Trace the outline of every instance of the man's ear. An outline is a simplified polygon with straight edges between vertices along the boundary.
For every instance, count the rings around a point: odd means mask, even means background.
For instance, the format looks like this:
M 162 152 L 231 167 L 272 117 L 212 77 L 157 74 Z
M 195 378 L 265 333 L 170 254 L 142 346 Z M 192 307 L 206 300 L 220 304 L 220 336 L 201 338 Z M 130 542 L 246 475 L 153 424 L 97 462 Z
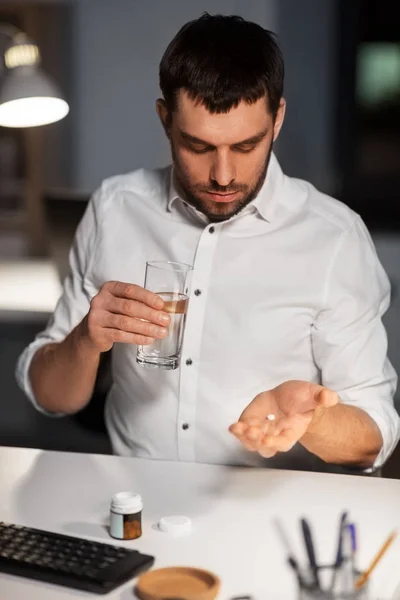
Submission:
M 274 132 L 273 141 L 275 141 L 278 137 L 284 120 L 286 108 L 286 102 L 284 98 L 281 98 L 280 104 L 277 113 L 275 120 L 274 127 Z
M 170 115 L 165 102 L 164 99 L 160 98 L 156 102 L 156 110 L 159 117 L 161 123 L 168 138 L 170 138 Z

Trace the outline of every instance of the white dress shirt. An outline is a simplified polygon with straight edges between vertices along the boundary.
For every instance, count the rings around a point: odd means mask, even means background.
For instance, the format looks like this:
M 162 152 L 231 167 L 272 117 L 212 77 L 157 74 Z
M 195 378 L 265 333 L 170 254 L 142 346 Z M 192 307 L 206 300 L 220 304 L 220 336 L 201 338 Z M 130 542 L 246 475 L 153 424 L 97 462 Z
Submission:
M 389 305 L 390 289 L 388 279 L 377 257 L 371 238 L 360 217 L 345 205 L 321 193 L 308 183 L 285 176 L 273 154 L 267 176 L 258 197 L 236 216 L 225 222 L 210 224 L 206 217 L 182 201 L 175 191 L 171 167 L 154 171 L 140 170 L 106 180 L 93 197 L 80 224 L 70 256 L 71 271 L 64 284 L 64 292 L 47 327 L 22 354 L 17 369 L 18 382 L 36 405 L 27 373 L 33 354 L 41 345 L 62 340 L 88 312 L 90 301 L 105 281 L 116 280 L 143 285 L 146 260 L 169 260 L 193 264 L 194 270 L 180 368 L 172 371 L 146 368 L 136 363 L 136 345 L 115 344 L 112 351 L 113 384 L 106 402 L 106 422 L 115 453 L 126 456 L 210 463 L 332 470 L 298 443 L 291 451 L 266 459 L 245 450 L 228 429 L 257 394 L 292 379 L 319 382 L 337 392 L 342 402 L 365 410 L 377 424 L 383 436 L 383 447 L 374 466 L 379 467 L 395 447 L 400 434 L 399 418 L 392 402 L 398 378 L 387 357 L 387 337 L 380 318 Z

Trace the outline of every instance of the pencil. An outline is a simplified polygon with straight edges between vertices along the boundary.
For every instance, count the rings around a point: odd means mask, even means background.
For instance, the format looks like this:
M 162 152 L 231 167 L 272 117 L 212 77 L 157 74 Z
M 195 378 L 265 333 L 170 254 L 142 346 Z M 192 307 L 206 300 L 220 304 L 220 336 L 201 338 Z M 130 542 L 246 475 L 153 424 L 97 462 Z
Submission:
M 376 555 L 373 559 L 367 570 L 360 575 L 355 582 L 355 589 L 359 589 L 364 586 L 376 566 L 385 553 L 397 534 L 397 532 L 393 531 L 386 540 Z

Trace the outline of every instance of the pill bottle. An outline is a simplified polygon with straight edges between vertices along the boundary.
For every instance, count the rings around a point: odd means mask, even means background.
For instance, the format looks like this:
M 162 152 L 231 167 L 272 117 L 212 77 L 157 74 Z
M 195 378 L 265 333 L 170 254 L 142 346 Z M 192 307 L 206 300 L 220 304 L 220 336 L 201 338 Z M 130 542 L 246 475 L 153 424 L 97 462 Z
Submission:
M 127 491 L 115 493 L 111 500 L 110 513 L 110 535 L 116 539 L 129 540 L 135 539 L 140 537 L 142 533 L 142 517 L 143 503 L 140 495 Z

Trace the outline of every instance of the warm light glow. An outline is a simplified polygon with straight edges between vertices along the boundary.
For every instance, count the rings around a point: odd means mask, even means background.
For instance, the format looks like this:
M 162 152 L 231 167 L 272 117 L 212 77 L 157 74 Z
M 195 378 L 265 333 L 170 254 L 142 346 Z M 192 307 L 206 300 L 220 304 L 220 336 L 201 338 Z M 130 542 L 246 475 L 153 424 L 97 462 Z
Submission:
M 24 98 L 11 101 L 0 104 L 0 126 L 9 127 L 34 127 L 53 123 L 62 119 L 68 114 L 69 110 L 68 103 L 61 99 L 52 97 L 33 97 L 29 98 Z

